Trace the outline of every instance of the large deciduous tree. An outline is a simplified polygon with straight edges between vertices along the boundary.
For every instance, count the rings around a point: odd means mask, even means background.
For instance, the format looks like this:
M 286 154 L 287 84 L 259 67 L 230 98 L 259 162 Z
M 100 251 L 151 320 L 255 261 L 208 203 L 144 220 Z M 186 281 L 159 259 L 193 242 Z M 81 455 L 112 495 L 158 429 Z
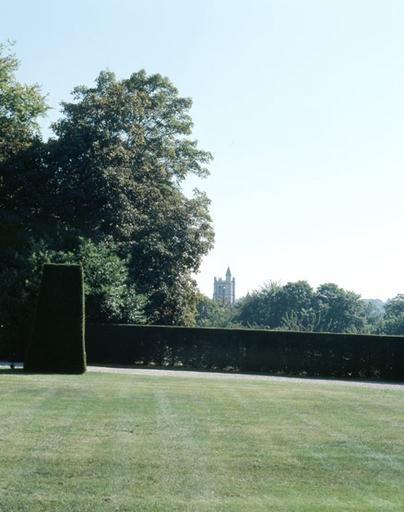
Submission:
M 199 149 L 196 141 L 190 138 L 192 122 L 189 112 L 192 103 L 190 99 L 180 97 L 177 90 L 169 80 L 157 74 L 148 76 L 143 70 L 123 80 L 117 80 L 112 72 L 101 72 L 93 88 L 79 87 L 74 90 L 74 102 L 63 104 L 63 118 L 53 125 L 56 138 L 50 141 L 47 159 L 47 172 L 51 177 L 54 198 L 49 211 L 49 218 L 55 218 L 61 230 L 57 235 L 65 238 L 67 233 L 97 240 L 112 240 L 119 248 L 119 254 L 128 259 L 130 275 L 140 292 L 149 296 L 148 314 L 151 321 L 165 323 L 188 323 L 194 307 L 195 289 L 191 276 L 199 267 L 202 258 L 212 246 L 213 232 L 208 209 L 209 202 L 206 195 L 196 190 L 190 199 L 182 193 L 181 182 L 191 174 L 206 176 L 211 155 Z
M 117 80 L 113 73 L 101 72 L 94 87 L 78 87 L 73 91 L 73 102 L 63 104 L 62 118 L 53 125 L 55 136 L 43 144 L 38 137 L 34 114 L 39 115 L 45 108 L 30 109 L 26 117 L 26 137 L 12 150 L 3 151 L 0 163 L 0 237 L 2 244 L 0 253 L 2 279 L 9 284 L 0 291 L 0 301 L 17 307 L 9 308 L 8 319 L 0 312 L 0 325 L 17 325 L 15 315 L 24 318 L 36 281 L 34 275 L 42 262 L 66 262 L 79 261 L 83 264 L 87 286 L 87 306 L 93 319 L 99 321 L 142 321 L 146 317 L 150 322 L 172 324 L 192 324 L 195 314 L 196 286 L 191 276 L 213 243 L 213 231 L 208 209 L 210 203 L 204 194 L 195 190 L 192 197 L 185 197 L 180 186 L 189 174 L 205 176 L 211 155 L 199 149 L 196 141 L 191 138 L 192 121 L 190 116 L 191 100 L 180 96 L 168 78 L 139 71 L 126 80 Z M 35 86 L 30 91 L 31 97 L 43 100 Z M 24 95 L 27 89 L 17 87 L 14 81 L 15 89 Z M 20 127 L 20 120 L 14 119 L 14 123 Z M 103 271 L 102 261 L 107 262 Z

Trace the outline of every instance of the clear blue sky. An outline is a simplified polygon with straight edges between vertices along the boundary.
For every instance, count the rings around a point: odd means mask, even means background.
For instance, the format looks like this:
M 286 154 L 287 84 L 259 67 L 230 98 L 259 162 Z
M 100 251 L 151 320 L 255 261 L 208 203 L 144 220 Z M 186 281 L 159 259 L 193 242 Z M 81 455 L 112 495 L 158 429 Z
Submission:
M 46 136 L 48 123 L 57 117 L 59 101 L 67 100 L 74 85 L 91 85 L 100 70 L 108 68 L 122 78 L 142 68 L 168 76 L 185 96 L 193 97 L 194 134 L 203 149 L 211 151 L 215 157 L 208 180 L 193 180 L 185 186 L 188 192 L 195 185 L 207 192 L 212 201 L 211 211 L 216 233 L 215 249 L 205 258 L 198 280 L 201 290 L 211 296 L 214 275 L 223 276 L 228 263 L 236 279 L 238 297 L 268 281 L 308 280 L 313 286 L 331 281 L 369 297 L 387 298 L 404 291 L 404 8 L 403 0 L 242 0 L 147 0 L 46 0 L 28 1 L 16 0 L 1 4 L 0 40 L 14 39 L 21 63 L 20 80 L 40 83 L 53 110 L 43 125 Z

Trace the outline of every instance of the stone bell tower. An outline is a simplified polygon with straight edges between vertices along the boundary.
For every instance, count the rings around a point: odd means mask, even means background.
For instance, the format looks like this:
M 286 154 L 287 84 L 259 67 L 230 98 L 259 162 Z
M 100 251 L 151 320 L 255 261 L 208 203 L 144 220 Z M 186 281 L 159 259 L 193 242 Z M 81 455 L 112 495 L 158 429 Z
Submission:
M 225 279 L 219 278 L 214 277 L 214 288 L 213 299 L 220 302 L 230 304 L 234 304 L 235 300 L 235 278 L 231 274 L 230 268 L 228 266 L 226 273 Z

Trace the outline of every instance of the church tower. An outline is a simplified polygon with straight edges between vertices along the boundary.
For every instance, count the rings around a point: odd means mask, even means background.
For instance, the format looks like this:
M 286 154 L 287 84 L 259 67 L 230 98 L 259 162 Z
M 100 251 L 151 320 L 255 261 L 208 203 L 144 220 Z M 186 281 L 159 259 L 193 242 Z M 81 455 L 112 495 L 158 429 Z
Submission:
M 228 267 L 226 272 L 225 279 L 218 278 L 214 277 L 214 288 L 213 299 L 220 302 L 230 304 L 234 304 L 235 300 L 235 278 L 231 274 L 230 268 Z

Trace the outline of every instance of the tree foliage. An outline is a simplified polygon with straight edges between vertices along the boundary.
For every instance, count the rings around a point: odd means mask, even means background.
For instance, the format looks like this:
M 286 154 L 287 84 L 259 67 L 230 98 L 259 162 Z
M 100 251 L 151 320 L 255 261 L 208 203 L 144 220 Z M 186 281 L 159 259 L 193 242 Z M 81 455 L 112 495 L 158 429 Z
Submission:
M 323 284 L 315 290 L 305 281 L 287 283 L 284 287 L 277 283 L 269 283 L 259 290 L 248 295 L 238 303 L 235 319 L 245 326 L 265 327 L 273 329 L 285 329 L 298 331 L 349 332 L 366 332 L 366 308 L 359 295 L 343 289 L 332 283 Z
M 29 308 L 38 262 L 82 262 L 85 274 L 89 316 L 96 321 L 124 321 L 190 325 L 195 322 L 196 285 L 191 275 L 198 270 L 202 258 L 213 245 L 213 232 L 207 196 L 196 189 L 191 197 L 184 196 L 181 187 L 185 178 L 191 174 L 206 176 L 211 154 L 199 149 L 196 141 L 192 139 L 191 100 L 180 96 L 172 83 L 160 75 L 148 75 L 143 71 L 132 74 L 128 79 L 118 80 L 112 72 L 100 72 L 94 87 L 77 87 L 73 92 L 73 101 L 63 103 L 62 116 L 53 126 L 54 136 L 45 143 L 38 138 L 37 117 L 47 109 L 37 86 L 29 87 L 16 83 L 13 73 L 18 63 L 10 54 L 2 62 L 3 92 L 0 113 L 7 112 L 2 118 L 0 172 L 0 261 L 5 285 L 0 296 L 0 324 L 16 324 L 15 315 L 25 318 L 24 308 Z M 15 146 L 11 147 L 4 137 L 13 130 Z M 11 109 L 10 91 L 14 91 L 16 109 Z M 15 304 L 14 313 L 5 314 L 8 304 Z
M 12 348 L 8 352 L 21 354 L 30 332 L 30 326 L 34 315 L 37 295 L 41 280 L 42 268 L 45 263 L 54 263 L 81 264 L 84 272 L 84 289 L 86 304 L 86 319 L 91 322 L 146 323 L 145 308 L 148 299 L 137 292 L 135 285 L 131 282 L 126 262 L 118 256 L 113 246 L 103 242 L 97 243 L 80 238 L 77 247 L 70 251 L 56 250 L 50 247 L 42 240 L 25 247 L 25 252 L 15 252 L 13 258 L 3 259 L 8 265 L 1 267 L 0 274 L 0 342 Z
M 389 299 L 385 305 L 385 313 L 383 318 L 378 328 L 378 332 L 383 334 L 398 335 L 404 335 L 404 294 L 399 294 L 391 299 Z
M 196 307 L 195 323 L 197 327 L 211 327 L 226 328 L 236 326 L 233 320 L 234 312 L 234 306 L 232 305 L 221 302 L 211 299 L 200 293 L 197 298 Z
M 118 256 L 113 245 L 103 242 L 96 243 L 90 240 L 79 238 L 78 246 L 74 250 L 65 252 L 52 250 L 42 242 L 34 253 L 36 269 L 40 267 L 45 263 L 81 264 L 84 275 L 84 292 L 86 300 L 86 317 L 89 322 L 145 323 L 144 308 L 147 302 L 145 297 L 139 294 L 129 278 L 129 273 L 126 262 Z
M 10 45 L 0 44 L 0 162 L 16 154 L 20 151 L 29 147 L 33 140 L 40 135 L 37 120 L 38 116 L 45 113 L 47 109 L 46 103 L 38 85 L 28 85 L 19 83 L 16 79 L 15 73 L 18 68 L 18 61 L 15 56 L 11 51 Z
M 127 259 L 131 278 L 140 292 L 148 296 L 147 315 L 152 322 L 175 324 L 188 323 L 193 314 L 196 286 L 190 275 L 198 269 L 202 258 L 213 245 L 213 233 L 206 195 L 196 190 L 190 199 L 182 193 L 181 183 L 190 174 L 205 176 L 211 155 L 197 148 L 197 142 L 190 138 L 192 123 L 189 113 L 191 99 L 179 97 L 177 90 L 168 79 L 158 75 L 148 76 L 143 70 L 124 80 L 117 80 L 112 72 L 101 72 L 94 88 L 79 87 L 74 90 L 74 103 L 63 103 L 63 118 L 53 126 L 57 137 L 49 142 L 46 173 L 52 186 L 53 196 L 47 215 L 49 219 L 57 219 L 60 230 L 56 237 L 81 236 L 95 240 L 111 240 L 119 249 L 120 256 Z
M 38 117 L 46 112 L 47 108 L 44 98 L 38 86 L 21 84 L 16 80 L 15 73 L 18 68 L 18 61 L 11 51 L 11 45 L 0 44 L 0 346 L 6 343 L 11 347 L 10 354 L 20 351 L 22 341 L 30 327 L 22 320 L 29 318 L 32 308 L 30 303 L 33 280 L 38 287 L 40 281 L 35 281 L 34 268 L 30 251 L 33 242 L 29 240 L 29 229 L 21 229 L 25 225 L 22 219 L 29 218 L 33 208 L 28 208 L 27 201 L 20 201 L 21 197 L 30 197 L 31 202 L 35 202 L 35 196 L 28 178 L 32 159 L 29 155 L 33 147 L 38 148 L 41 143 L 39 135 Z M 21 179 L 18 167 L 24 165 L 26 178 Z
M 364 332 L 366 323 L 365 311 L 365 307 L 359 295 L 351 291 L 347 291 L 339 287 L 333 283 L 327 283 L 319 286 L 316 291 L 315 298 L 315 307 L 319 316 L 319 323 L 318 330 L 330 332 L 346 332 L 355 333 Z

